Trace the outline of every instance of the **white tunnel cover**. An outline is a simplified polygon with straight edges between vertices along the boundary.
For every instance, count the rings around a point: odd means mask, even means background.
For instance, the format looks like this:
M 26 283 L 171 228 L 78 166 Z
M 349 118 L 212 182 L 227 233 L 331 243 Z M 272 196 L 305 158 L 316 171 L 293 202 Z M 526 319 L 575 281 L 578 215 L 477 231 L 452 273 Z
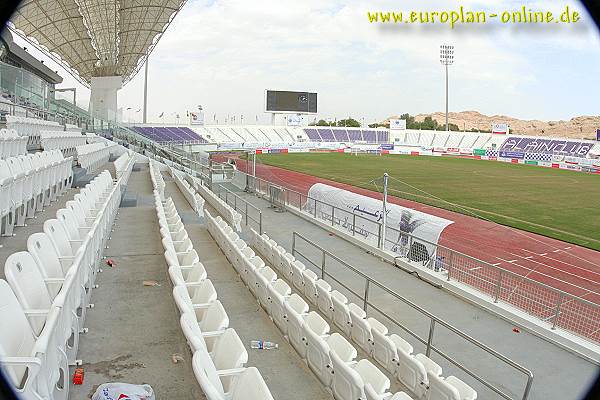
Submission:
M 382 201 L 318 182 L 310 188 L 304 210 L 314 215 L 318 218 L 332 223 L 332 205 L 336 207 L 333 213 L 333 223 L 336 228 L 354 232 L 354 236 L 368 242 L 374 246 L 378 245 L 378 225 L 382 223 L 383 209 Z M 387 223 L 385 249 L 409 258 L 413 261 L 425 262 L 434 257 L 437 243 L 442 232 L 452 221 L 408 208 L 388 203 L 387 208 Z M 413 240 L 407 233 L 414 236 Z

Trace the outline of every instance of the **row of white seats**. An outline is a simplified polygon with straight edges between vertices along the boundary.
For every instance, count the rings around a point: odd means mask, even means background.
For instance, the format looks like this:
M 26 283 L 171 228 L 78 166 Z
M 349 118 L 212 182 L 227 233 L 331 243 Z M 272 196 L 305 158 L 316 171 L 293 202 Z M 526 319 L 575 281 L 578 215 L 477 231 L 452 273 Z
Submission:
M 92 172 L 101 167 L 109 160 L 112 147 L 117 145 L 107 142 L 98 142 L 94 143 L 88 144 L 76 147 L 77 160 L 78 164 L 88 172 Z
M 114 165 L 117 179 L 121 180 L 123 186 L 127 184 L 129 178 L 132 172 L 136 157 L 134 151 L 127 150 L 122 154 L 114 161 Z
M 64 158 L 60 151 L 46 151 L 0 160 L 0 232 L 6 236 L 12 235 L 14 226 L 24 226 L 26 218 L 33 218 L 36 211 L 40 211 L 68 189 L 72 182 L 72 158 Z
M 195 188 L 201 196 L 204 199 L 235 228 L 237 232 L 241 231 L 241 225 L 242 215 L 239 213 L 224 200 L 223 200 L 211 190 L 208 187 L 204 186 L 201 180 L 193 177 L 195 184 Z
M 165 188 L 166 184 L 162 175 L 158 162 L 153 160 L 154 159 L 149 158 L 149 165 L 151 181 L 152 181 L 154 189 L 158 192 L 161 200 L 164 201 L 165 199 Z
M 46 130 L 61 130 L 61 126 L 58 122 L 50 121 L 34 118 L 11 115 L 7 115 L 6 118 L 7 128 L 16 130 L 19 136 L 28 137 L 28 144 L 33 145 L 40 144 L 40 132 Z
M 6 129 L 2 128 L 4 129 L 0 129 L 0 159 L 4 159 L 15 156 L 27 154 L 27 147 L 28 137 L 23 136 L 19 136 L 14 129 Z
M 70 132 L 74 132 L 81 133 L 83 129 L 76 125 L 65 123 L 65 131 Z
M 366 359 L 356 361 L 357 351 L 340 333 L 329 334 L 331 326 L 315 311 L 309 311 L 309 305 L 297 294 L 291 294 L 292 290 L 285 280 L 277 278 L 277 273 L 263 262 L 230 227 L 220 216 L 213 218 L 208 212 L 206 216 L 209 231 L 250 290 L 300 355 L 325 386 L 331 389 L 337 400 L 374 399 L 411 400 L 406 393 L 400 392 L 393 395 L 387 391 L 390 387 L 390 381 L 376 366 Z
M 74 156 L 76 153 L 76 147 L 84 145 L 88 143 L 87 136 L 77 133 L 73 133 L 61 131 L 40 131 L 40 140 L 42 148 L 47 151 L 52 150 L 61 150 L 65 156 Z
M 172 175 L 179 189 L 186 199 L 194 211 L 200 216 L 204 215 L 203 214 L 204 205 L 205 201 L 186 180 L 183 172 L 178 171 L 172 167 L 169 167 Z
M 87 309 L 93 307 L 89 302 L 103 250 L 109 235 L 120 201 L 120 191 L 108 171 L 104 171 L 88 184 L 64 208 L 57 211 L 56 218 L 45 221 L 42 232 L 32 234 L 27 240 L 27 251 L 16 252 L 7 258 L 5 265 L 5 275 L 8 282 L 0 280 L 0 321 L 11 321 L 0 328 L 0 365 L 4 367 L 15 388 L 23 400 L 67 400 L 69 390 L 69 366 L 82 362 L 76 358 L 79 342 L 79 334 L 86 331 L 83 327 Z
M 229 319 L 212 283 L 207 277 L 206 271 L 193 247 L 173 202 L 170 197 L 162 204 L 159 193 L 154 191 L 155 204 L 170 278 L 173 284 L 173 297 L 181 314 L 180 319 L 181 328 L 193 353 L 192 368 L 202 389 L 209 400 L 241 399 L 258 400 L 273 400 L 272 396 L 262 377 L 256 368 L 244 366 L 248 359 L 248 354 L 241 340 L 235 330 L 229 327 Z
M 266 235 L 260 235 L 251 229 L 252 241 L 255 247 L 282 275 L 305 295 L 333 323 L 390 373 L 419 398 L 427 395 L 427 399 L 444 400 L 474 400 L 477 396 L 477 392 L 458 378 L 451 376 L 444 379 L 442 375 L 442 368 L 423 353 L 413 355 L 413 346 L 397 334 L 388 335 L 388 328 L 375 318 L 368 317 L 363 309 L 353 303 L 349 303 L 344 295 L 330 286 L 324 279 L 317 279 L 316 274 Z

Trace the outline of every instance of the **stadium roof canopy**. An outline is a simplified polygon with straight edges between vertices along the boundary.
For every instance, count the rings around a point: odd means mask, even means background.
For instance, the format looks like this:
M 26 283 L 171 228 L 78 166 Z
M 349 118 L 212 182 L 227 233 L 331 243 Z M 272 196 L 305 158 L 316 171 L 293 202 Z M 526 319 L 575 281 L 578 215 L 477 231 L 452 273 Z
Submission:
M 115 76 L 123 76 L 123 83 L 128 82 L 138 71 L 186 0 L 24 0 L 12 17 L 9 27 L 16 33 L 31 42 L 52 58 L 61 64 L 84 85 L 89 86 L 92 77 Z

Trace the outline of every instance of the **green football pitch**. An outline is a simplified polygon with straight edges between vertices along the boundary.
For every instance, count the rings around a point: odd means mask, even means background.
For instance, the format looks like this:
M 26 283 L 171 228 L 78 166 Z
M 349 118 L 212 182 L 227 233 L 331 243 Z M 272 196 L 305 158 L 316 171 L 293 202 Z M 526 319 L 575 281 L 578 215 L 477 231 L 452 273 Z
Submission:
M 600 250 L 600 175 L 590 174 L 518 164 L 450 157 L 438 157 L 391 155 L 354 155 L 339 153 L 292 153 L 286 154 L 266 154 L 257 156 L 258 162 L 308 174 L 368 189 L 381 191 L 381 184 L 373 185 L 370 181 L 382 176 L 385 171 L 390 175 L 388 194 L 485 219 L 502 224 L 598 250 Z

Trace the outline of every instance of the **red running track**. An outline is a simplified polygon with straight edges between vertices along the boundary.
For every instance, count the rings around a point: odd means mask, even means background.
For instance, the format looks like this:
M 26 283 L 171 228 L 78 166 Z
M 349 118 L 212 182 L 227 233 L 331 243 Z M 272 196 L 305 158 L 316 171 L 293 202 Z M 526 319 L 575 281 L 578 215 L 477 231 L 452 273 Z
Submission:
M 455 221 L 443 231 L 440 240 L 441 245 L 563 291 L 600 305 L 600 252 L 539 235 L 504 226 L 469 216 L 412 201 L 390 196 L 389 202 Z M 521 280 L 508 278 L 504 282 L 499 298 L 519 307 L 550 322 L 559 296 L 550 290 L 541 290 L 535 285 L 528 285 Z M 257 163 L 257 177 L 305 194 L 313 184 L 320 182 L 374 198 L 381 199 L 381 193 L 336 182 L 302 173 Z M 600 342 L 600 309 L 569 300 L 563 303 L 557 325 L 574 331 Z M 465 261 L 464 265 L 452 265 L 459 270 L 455 278 L 494 296 L 494 286 L 489 282 L 495 282 L 497 275 L 493 275 Z M 238 159 L 238 169 L 245 171 L 246 162 Z

